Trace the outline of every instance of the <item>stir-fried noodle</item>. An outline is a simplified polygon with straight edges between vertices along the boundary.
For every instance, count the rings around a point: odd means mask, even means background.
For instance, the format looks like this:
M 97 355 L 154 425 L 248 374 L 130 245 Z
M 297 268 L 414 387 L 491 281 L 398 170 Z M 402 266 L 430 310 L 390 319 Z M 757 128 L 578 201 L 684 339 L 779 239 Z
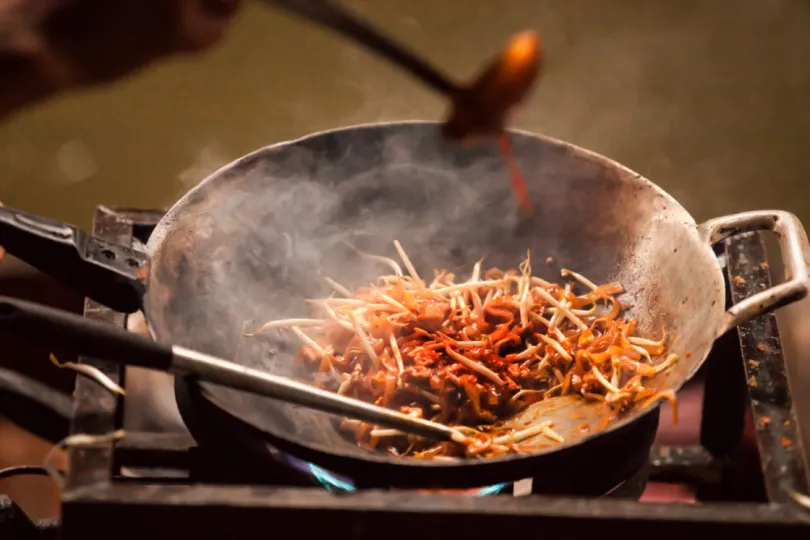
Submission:
M 421 278 L 399 243 L 394 242 L 406 272 L 394 259 L 359 253 L 386 266 L 394 273 L 380 277 L 378 283 L 352 292 L 327 277 L 336 294 L 326 298 L 312 301 L 323 318 L 275 320 L 256 330 L 257 334 L 272 328 L 289 328 L 304 345 L 299 355 L 312 381 L 325 389 L 455 427 L 471 437 L 468 446 L 430 441 L 353 420 L 344 420 L 340 428 L 354 435 L 360 445 L 394 454 L 428 458 L 471 456 L 487 457 L 522 451 L 521 442 L 540 436 L 557 443 L 565 442 L 549 421 L 523 429 L 506 428 L 499 424 L 530 404 L 555 396 L 577 394 L 587 399 L 602 401 L 619 413 L 660 398 L 675 400 L 671 392 L 658 393 L 644 386 L 644 380 L 672 367 L 679 358 L 674 354 L 665 355 L 666 334 L 657 341 L 634 336 L 636 321 L 621 318 L 622 305 L 616 296 L 625 291 L 619 283 L 596 284 L 574 271 L 562 270 L 566 284 L 551 283 L 532 275 L 528 257 L 517 270 L 482 269 L 482 261 L 476 262 L 468 279 L 461 281 L 447 271 L 437 272 L 429 284 Z

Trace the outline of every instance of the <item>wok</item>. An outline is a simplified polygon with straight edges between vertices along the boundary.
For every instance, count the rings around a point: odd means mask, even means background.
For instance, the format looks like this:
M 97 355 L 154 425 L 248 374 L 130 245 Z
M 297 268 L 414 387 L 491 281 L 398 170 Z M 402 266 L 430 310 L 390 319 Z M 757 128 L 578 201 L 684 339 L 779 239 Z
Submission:
M 505 168 L 493 144 L 461 149 L 442 140 L 439 123 L 407 122 L 340 128 L 264 148 L 221 168 L 180 199 L 163 218 L 148 242 L 148 257 L 74 233 L 66 238 L 63 226 L 7 209 L 0 209 L 0 241 L 12 253 L 117 310 L 132 312 L 143 308 L 153 339 L 199 350 L 278 375 L 296 376 L 294 355 L 300 345 L 284 333 L 244 336 L 267 320 L 309 315 L 305 300 L 329 293 L 318 271 L 351 288 L 372 281 L 384 270 L 346 246 L 346 240 L 364 252 L 394 256 L 392 241 L 398 238 L 421 274 L 442 268 L 465 273 L 483 256 L 486 266 L 515 267 L 530 248 L 535 275 L 558 280 L 560 268 L 570 268 L 597 282 L 620 281 L 628 292 L 621 298 L 638 322 L 638 335 L 655 338 L 666 328 L 670 351 L 681 355 L 673 370 L 660 374 L 649 384 L 660 390 L 677 390 L 699 369 L 715 339 L 738 323 L 803 298 L 807 292 L 808 241 L 800 223 L 790 212 L 758 210 L 697 223 L 677 201 L 640 175 L 604 157 L 563 142 L 523 132 L 511 132 L 512 142 L 537 209 L 528 217 L 516 210 Z M 330 415 L 188 378 L 176 378 L 178 404 L 193 436 L 202 444 L 230 445 L 267 453 L 266 443 L 370 485 L 477 486 L 542 474 L 549 487 L 561 478 L 593 469 L 593 458 L 621 454 L 627 445 L 650 432 L 642 427 L 658 420 L 655 406 L 605 423 L 602 406 L 570 398 L 546 401 L 522 414 L 550 416 L 566 443 L 552 447 L 538 441 L 532 453 L 485 460 L 431 461 L 395 458 L 366 451 L 336 431 Z M 724 279 L 711 246 L 732 235 L 751 230 L 772 230 L 778 237 L 786 269 L 786 281 L 725 310 Z

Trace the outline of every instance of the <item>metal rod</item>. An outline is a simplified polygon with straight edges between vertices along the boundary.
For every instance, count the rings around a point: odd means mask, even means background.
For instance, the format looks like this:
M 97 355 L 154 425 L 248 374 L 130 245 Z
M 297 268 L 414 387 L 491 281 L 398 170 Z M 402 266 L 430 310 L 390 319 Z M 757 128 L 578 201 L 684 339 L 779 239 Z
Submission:
M 163 345 L 150 339 L 111 325 L 95 321 L 61 310 L 25 301 L 0 296 L 0 329 L 19 338 L 27 338 L 33 342 L 47 344 L 57 349 L 65 349 L 87 357 L 101 358 L 125 365 L 131 365 L 170 372 L 180 375 L 192 375 L 206 381 L 300 405 L 312 409 L 344 416 L 399 430 L 406 433 L 445 441 L 466 442 L 466 437 L 456 429 L 333 393 L 284 377 L 274 375 L 183 347 Z M 115 400 L 105 393 L 100 396 L 94 393 L 96 401 L 105 399 L 111 408 L 115 408 Z M 75 409 L 74 420 L 83 418 L 79 409 Z
M 399 412 L 333 393 L 284 377 L 274 375 L 178 346 L 173 346 L 172 350 L 173 354 L 172 371 L 182 375 L 194 375 L 206 381 L 242 390 L 329 413 L 337 414 L 399 430 L 407 433 L 440 440 L 460 442 L 464 437 L 457 431 L 447 426 L 417 418 L 410 417 Z
M 350 14 L 331 0 L 261 0 L 265 3 L 270 4 L 327 27 L 353 40 L 373 52 L 382 56 L 410 73 L 440 93 L 453 97 L 460 93 L 460 88 L 426 60 L 407 50 L 355 16 Z

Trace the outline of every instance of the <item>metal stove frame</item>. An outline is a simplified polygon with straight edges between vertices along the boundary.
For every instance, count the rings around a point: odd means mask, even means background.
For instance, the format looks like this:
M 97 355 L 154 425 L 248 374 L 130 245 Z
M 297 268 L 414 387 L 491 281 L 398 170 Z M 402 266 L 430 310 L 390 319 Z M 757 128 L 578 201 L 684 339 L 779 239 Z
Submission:
M 132 433 L 113 447 L 69 450 L 69 475 L 63 495 L 61 537 L 68 540 L 111 533 L 117 539 L 149 537 L 153 540 L 177 537 L 251 539 L 288 528 L 299 539 L 332 536 L 361 539 L 385 536 L 388 540 L 445 538 L 449 534 L 471 537 L 567 533 L 583 537 L 608 533 L 652 536 L 660 540 L 698 533 L 729 533 L 738 540 L 779 533 L 781 540 L 810 535 L 810 510 L 799 504 L 791 493 L 809 493 L 802 445 L 788 386 L 776 317 L 768 314 L 719 339 L 707 365 L 700 447 L 657 447 L 651 457 L 651 477 L 659 481 L 690 479 L 701 486 L 701 504 L 645 503 L 630 500 L 492 496 L 482 498 L 450 495 L 373 491 L 336 495 L 319 488 L 208 484 L 173 479 L 133 480 L 116 476 L 121 466 L 189 468 L 194 460 L 193 440 L 166 434 Z M 761 234 L 747 233 L 724 242 L 730 302 L 736 302 L 771 284 Z M 74 394 L 71 433 L 107 433 L 121 426 L 122 404 L 93 382 L 78 377 Z M 114 243 L 131 246 L 133 237 L 146 236 L 162 215 L 162 211 L 97 208 L 92 234 Z M 88 300 L 84 316 L 123 326 L 125 316 Z M 118 381 L 124 377 L 117 365 L 82 357 Z M 757 451 L 745 453 L 746 418 L 752 418 Z M 731 492 L 736 500 L 769 502 L 705 502 L 727 498 Z

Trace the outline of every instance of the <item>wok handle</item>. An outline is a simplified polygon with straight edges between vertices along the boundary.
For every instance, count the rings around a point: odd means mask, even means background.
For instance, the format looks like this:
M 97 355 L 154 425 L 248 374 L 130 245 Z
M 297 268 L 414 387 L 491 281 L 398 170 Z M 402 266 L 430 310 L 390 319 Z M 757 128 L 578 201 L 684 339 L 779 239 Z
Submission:
M 141 309 L 145 286 L 138 276 L 147 266 L 147 257 L 137 251 L 90 236 L 74 226 L 51 220 L 7 207 L 0 207 L 0 243 L 7 252 L 75 290 L 119 312 L 132 313 Z
M 790 212 L 774 210 L 745 212 L 712 219 L 700 225 L 699 229 L 711 246 L 737 234 L 755 231 L 772 231 L 777 235 L 785 270 L 785 282 L 760 292 L 736 304 L 727 310 L 718 335 L 741 323 L 805 298 L 808 293 L 808 267 L 810 263 L 810 246 L 804 227 L 796 216 Z

